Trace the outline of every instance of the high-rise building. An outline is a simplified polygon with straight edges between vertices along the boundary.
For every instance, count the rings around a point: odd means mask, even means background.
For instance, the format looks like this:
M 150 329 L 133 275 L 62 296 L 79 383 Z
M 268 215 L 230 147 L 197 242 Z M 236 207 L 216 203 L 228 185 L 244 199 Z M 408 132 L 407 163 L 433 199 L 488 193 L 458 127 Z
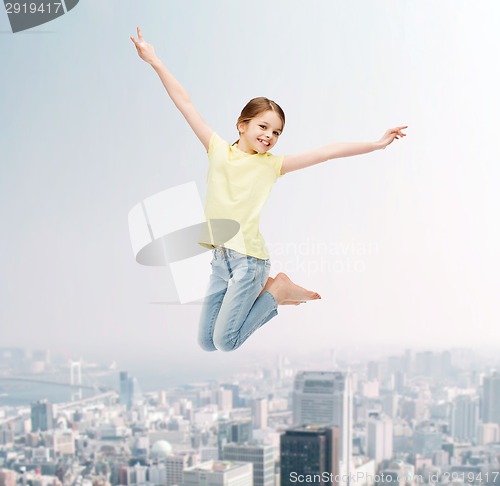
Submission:
M 219 410 L 226 411 L 231 410 L 233 406 L 233 394 L 232 390 L 221 387 L 221 388 L 215 391 L 215 400 L 218 406 Z
M 224 445 L 228 443 L 245 444 L 252 440 L 252 420 L 219 420 L 218 425 L 218 446 L 219 458 L 221 458 Z
M 394 374 L 394 385 L 395 391 L 401 394 L 405 392 L 405 388 L 407 384 L 407 375 L 404 371 L 400 370 L 397 370 Z
M 469 441 L 475 441 L 477 437 L 477 432 L 479 416 L 479 398 L 466 395 L 459 395 L 454 401 L 452 406 L 451 429 L 451 434 L 455 439 Z
M 140 392 L 138 383 L 136 378 L 130 375 L 128 372 L 122 371 L 119 376 L 120 377 L 119 394 L 119 402 L 125 406 L 127 410 L 132 410 L 133 407 L 139 403 L 140 399 Z
M 399 396 L 395 393 L 391 393 L 384 395 L 381 399 L 381 404 L 382 410 L 388 417 L 392 418 L 396 418 L 398 415 Z
M 280 438 L 280 468 L 281 486 L 291 486 L 296 484 L 299 475 L 318 475 L 313 483 L 330 485 L 339 484 L 336 480 L 339 473 L 340 431 L 338 427 L 324 427 L 310 425 L 287 430 Z
M 187 469 L 190 465 L 190 456 L 187 454 L 182 454 L 178 455 L 174 455 L 166 457 L 164 461 L 166 468 L 166 486 L 172 486 L 182 484 L 183 478 L 183 471 Z
M 183 474 L 183 481 L 182 486 L 253 486 L 253 473 L 252 475 L 253 465 L 250 463 L 245 463 L 222 461 L 209 461 L 185 470 Z
M 233 408 L 237 408 L 242 406 L 241 400 L 239 394 L 239 385 L 237 384 L 221 384 L 222 388 L 233 391 L 232 392 L 232 406 Z
M 309 371 L 303 371 L 296 374 L 292 399 L 293 403 L 293 423 L 298 426 L 307 425 L 323 425 L 340 427 L 340 460 L 339 471 L 341 475 L 348 476 L 351 470 L 352 448 L 352 392 L 350 375 L 342 372 L 321 371 L 317 372 Z
M 377 414 L 370 417 L 367 424 L 367 456 L 375 460 L 376 464 L 380 464 L 384 460 L 388 460 L 392 458 L 393 452 L 393 422 L 387 417 Z
M 253 486 L 274 486 L 274 455 L 275 447 L 272 445 L 248 445 L 226 444 L 223 449 L 223 460 L 242 462 L 251 462 L 253 465 Z
M 381 363 L 377 361 L 369 361 L 367 367 L 367 377 L 368 381 L 378 381 L 380 382 L 382 378 L 382 372 Z
M 259 398 L 252 401 L 252 414 L 253 426 L 258 429 L 266 428 L 268 424 L 267 419 L 268 421 L 268 400 L 264 398 Z
M 53 408 L 52 404 L 45 400 L 41 400 L 31 404 L 31 418 L 32 432 L 41 431 L 45 431 L 53 429 Z
M 495 423 L 500 424 L 500 372 L 495 372 L 490 376 L 484 378 L 483 387 L 483 404 L 482 423 Z

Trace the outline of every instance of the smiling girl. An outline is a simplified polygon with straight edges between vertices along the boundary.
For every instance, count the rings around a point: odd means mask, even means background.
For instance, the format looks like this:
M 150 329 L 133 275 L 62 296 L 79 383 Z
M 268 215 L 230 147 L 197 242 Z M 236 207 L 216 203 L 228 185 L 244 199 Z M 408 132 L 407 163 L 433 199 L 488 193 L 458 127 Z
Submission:
M 395 140 L 406 135 L 401 131 L 407 126 L 400 126 L 386 131 L 382 138 L 375 142 L 335 143 L 295 155 L 275 156 L 270 153 L 284 130 L 285 114 L 278 104 L 264 97 L 254 98 L 244 107 L 236 123 L 239 139 L 232 145 L 219 137 L 203 120 L 183 87 L 157 57 L 151 44 L 145 42 L 141 32 L 137 27 L 137 39 L 130 37 L 140 57 L 156 71 L 168 94 L 207 151 L 209 162 L 205 212 L 210 231 L 200 243 L 213 250 L 212 271 L 207 296 L 203 304 L 199 327 L 199 344 L 206 351 L 231 351 L 237 349 L 259 328 L 276 315 L 278 305 L 296 305 L 321 298 L 319 294 L 296 285 L 282 272 L 274 278 L 269 277 L 270 267 L 269 255 L 259 228 L 260 214 L 275 181 L 284 174 L 311 166 L 332 159 L 363 154 L 384 148 Z M 227 226 L 222 229 L 215 223 L 221 221 L 235 223 L 239 230 L 233 237 L 227 237 Z

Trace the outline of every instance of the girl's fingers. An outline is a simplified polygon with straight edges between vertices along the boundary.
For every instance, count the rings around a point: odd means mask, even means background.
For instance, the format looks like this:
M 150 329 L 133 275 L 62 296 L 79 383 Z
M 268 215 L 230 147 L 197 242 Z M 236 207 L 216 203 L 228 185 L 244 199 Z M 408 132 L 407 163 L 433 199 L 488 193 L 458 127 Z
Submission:
M 141 31 L 139 27 L 137 27 L 137 32 L 139 41 L 142 42 L 143 42 L 143 37 Z

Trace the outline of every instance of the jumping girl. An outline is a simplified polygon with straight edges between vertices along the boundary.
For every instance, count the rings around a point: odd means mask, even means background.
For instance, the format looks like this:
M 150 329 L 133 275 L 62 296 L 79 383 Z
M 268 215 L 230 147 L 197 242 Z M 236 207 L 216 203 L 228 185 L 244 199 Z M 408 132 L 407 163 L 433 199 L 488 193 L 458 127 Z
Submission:
M 253 99 L 243 108 L 236 125 L 240 138 L 232 145 L 219 137 L 200 116 L 186 91 L 155 54 L 153 46 L 145 41 L 138 27 L 137 38 L 131 37 L 140 57 L 156 71 L 168 94 L 207 151 L 209 160 L 208 181 L 205 212 L 208 223 L 214 222 L 209 233 L 200 243 L 213 249 L 212 271 L 207 296 L 204 301 L 199 327 L 199 344 L 206 351 L 231 351 L 237 349 L 261 326 L 275 316 L 279 305 L 296 305 L 321 298 L 318 293 L 307 290 L 293 283 L 283 272 L 273 278 L 269 277 L 270 266 L 269 255 L 259 228 L 260 213 L 275 181 L 284 174 L 332 159 L 363 154 L 384 148 L 400 137 L 404 137 L 403 126 L 390 129 L 377 142 L 336 143 L 295 155 L 275 156 L 269 152 L 275 145 L 284 129 L 285 117 L 283 110 L 273 101 L 263 97 Z M 234 221 L 239 231 L 229 237 L 217 233 L 215 221 Z

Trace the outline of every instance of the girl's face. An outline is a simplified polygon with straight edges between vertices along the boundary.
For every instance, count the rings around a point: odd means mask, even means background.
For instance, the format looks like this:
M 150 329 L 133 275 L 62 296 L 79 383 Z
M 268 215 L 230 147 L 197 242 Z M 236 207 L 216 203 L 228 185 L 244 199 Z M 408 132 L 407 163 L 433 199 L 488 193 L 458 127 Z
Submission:
M 240 140 L 238 143 L 238 148 L 243 151 L 251 154 L 256 153 L 265 153 L 273 148 L 277 142 L 283 128 L 282 122 L 279 116 L 273 111 L 269 110 L 261 113 L 246 123 L 241 123 L 238 127 L 240 134 Z

